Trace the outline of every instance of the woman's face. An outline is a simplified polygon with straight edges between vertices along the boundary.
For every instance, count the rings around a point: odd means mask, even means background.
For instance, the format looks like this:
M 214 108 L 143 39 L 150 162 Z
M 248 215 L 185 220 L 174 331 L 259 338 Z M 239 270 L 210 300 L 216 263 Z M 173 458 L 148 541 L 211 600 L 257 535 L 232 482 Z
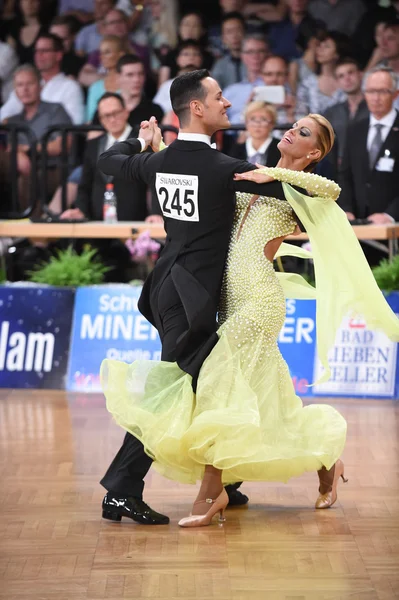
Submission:
M 246 117 L 246 128 L 251 138 L 256 140 L 260 140 L 265 141 L 270 135 L 274 125 L 274 121 L 268 111 L 263 109 L 259 109 L 252 112 Z
M 203 34 L 202 24 L 199 16 L 195 14 L 189 14 L 181 19 L 179 31 L 181 39 L 184 40 L 190 39 L 199 40 Z
M 163 7 L 163 1 L 161 0 L 150 0 L 150 3 L 151 15 L 154 20 L 158 20 L 160 17 L 162 13 Z
M 20 3 L 22 13 L 25 17 L 34 16 L 38 14 L 39 12 L 40 4 L 40 0 L 21 0 L 21 5 Z
M 111 69 L 115 68 L 119 58 L 123 55 L 118 44 L 114 42 L 108 41 L 103 41 L 100 46 L 100 56 L 102 65 L 106 69 Z
M 319 149 L 318 136 L 318 125 L 311 117 L 304 117 L 296 122 L 284 135 L 278 145 L 281 154 L 288 156 L 294 159 L 307 158 L 309 155 L 309 164 L 320 157 L 321 153 Z
M 335 42 L 331 38 L 327 38 L 319 43 L 316 49 L 316 59 L 319 64 L 324 64 L 335 61 L 339 58 L 338 57 L 337 50 Z

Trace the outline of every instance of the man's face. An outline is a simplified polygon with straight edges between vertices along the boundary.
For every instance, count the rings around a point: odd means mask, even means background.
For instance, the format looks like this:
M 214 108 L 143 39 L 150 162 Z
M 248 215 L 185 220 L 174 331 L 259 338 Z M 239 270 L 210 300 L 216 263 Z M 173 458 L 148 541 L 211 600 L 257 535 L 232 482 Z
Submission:
M 244 0 L 219 0 L 220 8 L 221 6 L 222 11 L 226 14 L 230 12 L 240 12 L 242 9 L 244 4 Z
M 119 137 L 123 132 L 127 124 L 128 116 L 128 111 L 122 106 L 120 101 L 116 98 L 110 98 L 103 99 L 98 105 L 98 113 L 99 119 L 105 130 L 114 137 Z
M 34 74 L 28 71 L 21 71 L 15 75 L 14 82 L 14 87 L 16 94 L 18 98 L 24 106 L 28 106 L 37 103 L 40 99 L 40 83 L 37 79 Z
M 289 8 L 292 12 L 297 12 L 299 13 L 304 12 L 308 9 L 309 0 L 288 0 L 288 4 Z
M 128 95 L 132 97 L 142 96 L 145 83 L 145 73 L 143 65 L 141 63 L 132 64 L 124 65 L 121 70 L 120 77 L 120 88 Z
M 394 59 L 399 57 L 399 25 L 391 28 L 387 28 L 383 31 L 381 43 L 381 49 L 382 55 L 384 59 Z
M 128 33 L 128 26 L 126 18 L 117 10 L 110 10 L 106 15 L 104 22 L 105 33 L 108 35 L 115 35 L 121 38 L 125 38 Z
M 350 94 L 357 93 L 361 88 L 362 74 L 355 64 L 344 64 L 346 65 L 341 65 L 336 68 L 335 74 L 339 88 L 346 93 Z
M 73 37 L 70 32 L 68 25 L 52 25 L 50 28 L 50 33 L 57 35 L 61 39 L 63 43 L 64 49 L 65 52 L 69 52 L 72 48 L 73 41 Z
M 200 108 L 204 123 L 210 135 L 220 129 L 225 129 L 229 127 L 230 123 L 227 114 L 227 109 L 232 105 L 227 99 L 223 97 L 220 87 L 216 80 L 210 77 L 206 77 L 202 82 L 202 85 L 205 89 L 207 93 L 205 99 L 197 102 Z M 196 102 L 193 103 L 195 106 Z
M 396 90 L 392 90 L 392 80 L 389 73 L 381 72 L 377 72 L 368 76 L 365 85 L 365 97 L 369 111 L 378 119 L 379 119 L 389 113 L 392 108 L 394 100 L 397 94 Z
M 198 48 L 193 46 L 191 47 L 187 47 L 181 50 L 178 55 L 176 61 L 179 68 L 181 69 L 191 65 L 195 66 L 199 70 L 202 66 L 203 59 L 202 58 L 202 54 Z
M 258 40 L 250 39 L 245 41 L 242 50 L 242 61 L 246 67 L 250 72 L 260 73 L 262 65 L 268 53 L 268 50 L 265 42 Z
M 241 47 L 244 36 L 244 29 L 241 21 L 237 19 L 229 19 L 223 23 L 222 28 L 222 40 L 224 45 L 230 50 L 235 51 L 239 51 Z
M 55 66 L 60 64 L 62 57 L 62 52 L 55 51 L 52 39 L 39 38 L 36 43 L 35 47 L 34 56 L 34 61 L 37 68 L 40 72 L 45 72 L 53 69 Z
M 113 5 L 113 3 L 109 0 L 95 0 L 94 7 L 94 15 L 95 21 L 102 21 L 105 17 L 108 12 L 112 9 Z
M 262 77 L 266 86 L 280 85 L 285 85 L 287 81 L 288 72 L 286 63 L 279 58 L 269 58 L 264 62 L 262 70 Z

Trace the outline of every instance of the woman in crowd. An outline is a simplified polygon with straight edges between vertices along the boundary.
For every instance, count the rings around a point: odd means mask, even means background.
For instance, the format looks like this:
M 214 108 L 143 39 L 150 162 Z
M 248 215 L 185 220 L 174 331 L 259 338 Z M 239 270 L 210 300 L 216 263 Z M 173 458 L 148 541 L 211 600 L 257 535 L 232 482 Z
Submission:
M 17 16 L 9 25 L 9 35 L 6 41 L 16 50 L 19 64 L 34 63 L 34 48 L 36 41 L 41 35 L 47 31 L 43 12 L 40 0 L 21 0 L 20 5 L 20 17 Z
M 278 149 L 279 140 L 273 137 L 272 133 L 276 123 L 277 115 L 276 110 L 273 105 L 260 101 L 250 102 L 244 111 L 246 131 L 248 132 L 248 136 L 245 142 L 235 144 L 229 153 L 232 157 L 247 160 L 252 163 L 268 166 L 275 166 L 280 158 L 280 153 Z
M 335 75 L 335 68 L 337 61 L 345 55 L 349 55 L 347 51 L 344 37 L 340 34 L 333 32 L 323 32 L 318 37 L 318 42 L 315 49 L 316 67 L 316 73 L 311 73 L 301 81 L 297 93 L 297 102 L 305 106 L 310 113 L 322 113 L 329 107 L 337 103 L 345 101 L 346 97 L 343 91 L 339 89 Z

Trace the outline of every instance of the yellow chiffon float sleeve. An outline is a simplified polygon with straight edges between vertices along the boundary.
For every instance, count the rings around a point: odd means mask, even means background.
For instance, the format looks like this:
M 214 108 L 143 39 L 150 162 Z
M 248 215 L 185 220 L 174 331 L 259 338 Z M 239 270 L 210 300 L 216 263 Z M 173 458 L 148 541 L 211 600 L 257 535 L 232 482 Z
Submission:
M 339 196 L 340 188 L 337 184 L 323 177 L 309 173 L 297 172 L 281 168 L 265 168 L 258 170 L 282 182 L 286 199 L 305 228 L 312 248 L 311 256 L 314 262 L 316 289 L 312 288 L 303 278 L 289 274 L 277 274 L 287 296 L 303 299 L 312 297 L 312 289 L 316 302 L 316 333 L 318 354 L 325 371 L 319 382 L 327 381 L 331 375 L 328 363 L 328 352 L 334 344 L 336 333 L 346 315 L 364 319 L 369 328 L 382 330 L 392 341 L 399 341 L 399 320 L 388 304 L 382 292 L 378 287 L 358 240 L 344 212 L 335 202 Z M 288 244 L 283 244 L 282 252 L 304 258 L 304 254 Z M 306 189 L 311 196 L 300 193 L 292 185 Z

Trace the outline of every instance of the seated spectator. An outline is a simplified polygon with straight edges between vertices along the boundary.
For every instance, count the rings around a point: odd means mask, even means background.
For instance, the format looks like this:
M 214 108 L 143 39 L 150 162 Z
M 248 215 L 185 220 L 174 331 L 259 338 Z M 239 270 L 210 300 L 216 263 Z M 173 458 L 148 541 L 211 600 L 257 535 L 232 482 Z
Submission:
M 203 61 L 202 48 L 199 42 L 192 40 L 186 40 L 180 44 L 177 53 L 176 62 L 179 68 L 178 75 L 179 75 L 188 67 L 193 67 L 194 69 L 198 69 L 202 68 Z M 157 104 L 161 107 L 164 113 L 168 113 L 172 108 L 170 97 L 170 88 L 174 79 L 173 78 L 163 82 L 153 100 Z
M 299 86 L 297 93 L 297 101 L 306 106 L 306 113 L 324 113 L 327 108 L 345 100 L 345 93 L 338 87 L 338 83 L 335 77 L 335 68 L 337 63 L 347 49 L 341 36 L 333 32 L 326 32 L 319 35 L 316 51 L 317 74 L 312 74 L 305 78 Z
M 184 41 L 189 40 L 196 40 L 202 45 L 204 62 L 203 62 L 204 68 L 211 70 L 214 60 L 212 54 L 206 48 L 207 43 L 206 34 L 206 30 L 204 24 L 203 17 L 199 12 L 193 11 L 184 15 L 180 21 L 178 35 L 179 44 Z M 172 78 L 176 77 L 179 68 L 176 62 L 177 52 L 177 48 L 169 51 L 165 57 L 159 72 L 158 84 L 158 88 L 166 81 Z
M 63 44 L 64 53 L 61 64 L 61 71 L 66 75 L 77 79 L 79 73 L 84 64 L 85 60 L 84 58 L 76 54 L 74 47 L 74 29 L 73 22 L 70 17 L 66 16 L 55 17 L 50 26 L 49 32 L 59 37 Z
M 246 70 L 241 58 L 241 49 L 245 33 L 245 21 L 239 12 L 224 14 L 221 27 L 222 29 L 222 39 L 224 52 L 224 56 L 218 59 L 214 65 L 212 71 L 212 77 L 216 79 L 222 89 L 223 89 L 233 84 L 238 83 L 244 79 L 246 75 Z
M 246 35 L 244 39 L 241 52 L 241 59 L 246 68 L 246 78 L 240 82 L 229 86 L 223 90 L 223 95 L 232 103 L 232 107 L 228 109 L 228 113 L 231 124 L 238 124 L 243 123 L 244 119 L 243 112 L 249 100 L 254 87 L 263 85 L 263 80 L 261 74 L 264 61 L 267 55 L 270 54 L 268 45 L 264 37 L 258 34 Z
M 124 53 L 132 53 L 137 55 L 144 62 L 148 75 L 149 73 L 149 52 L 147 46 L 142 46 L 132 41 L 127 17 L 124 12 L 117 9 L 112 9 L 105 15 L 103 30 L 105 35 L 113 35 L 119 37 L 123 45 Z M 100 66 L 100 58 L 99 47 L 98 49 L 90 53 L 88 57 L 88 64 L 98 69 Z
M 399 220 L 399 135 L 399 116 L 393 105 L 398 94 L 397 75 L 387 67 L 377 67 L 366 75 L 364 82 L 364 91 L 370 117 L 355 123 L 349 128 L 346 147 L 342 162 L 339 181 L 342 191 L 338 201 L 351 221 L 356 218 L 365 219 L 374 224 L 388 224 Z
M 280 158 L 280 153 L 277 147 L 280 140 L 271 136 L 276 123 L 277 114 L 275 108 L 270 104 L 264 102 L 256 101 L 249 103 L 245 110 L 245 124 L 248 136 L 244 143 L 238 143 L 233 146 L 229 153 L 232 157 L 248 161 L 254 164 L 260 164 L 265 166 L 274 167 Z
M 82 28 L 77 35 L 75 41 L 75 49 L 77 53 L 82 56 L 86 56 L 98 49 L 104 32 L 103 29 L 103 23 L 106 15 L 114 6 L 116 0 L 94 0 L 94 23 L 89 24 Z
M 123 55 L 123 44 L 120 38 L 116 36 L 106 35 L 103 39 L 100 45 L 100 53 L 102 66 L 106 72 L 105 77 L 92 84 L 88 90 L 86 110 L 86 121 L 91 122 L 97 109 L 97 105 L 98 101 L 106 91 L 115 92 L 119 91 L 119 75 L 116 68 L 118 61 Z
M 132 128 L 128 123 L 129 114 L 124 105 L 123 99 L 119 95 L 106 92 L 98 104 L 99 118 L 105 130 L 105 134 L 93 140 L 88 141 L 84 157 L 82 177 L 78 187 L 76 200 L 73 208 L 68 209 L 61 214 L 61 218 L 69 218 L 78 219 L 85 218 L 95 221 L 103 221 L 103 207 L 105 187 L 109 179 L 97 168 L 97 161 L 100 154 L 106 150 L 116 141 L 122 141 L 133 136 Z M 131 182 L 127 186 L 125 180 L 113 178 L 114 190 L 117 200 L 117 215 L 119 221 L 144 221 L 148 215 L 146 196 L 146 186 L 140 182 L 136 181 Z M 111 275 L 111 280 L 118 281 L 126 281 L 125 272 L 131 264 L 130 254 L 124 245 L 118 240 L 94 240 L 90 243 L 96 247 L 105 263 L 115 269 Z
M 350 36 L 354 33 L 362 17 L 366 10 L 365 3 L 361 0 L 311 0 L 308 10 L 311 16 L 315 19 L 323 22 L 324 26 L 331 31 L 335 31 Z
M 318 27 L 323 24 L 311 17 L 308 11 L 309 0 L 287 0 L 288 11 L 286 17 L 282 20 L 270 24 L 268 32 L 268 37 L 271 49 L 274 54 L 279 55 L 290 61 L 301 56 L 309 41 L 313 36 Z
M 40 73 L 42 86 L 41 93 L 41 100 L 48 102 L 58 102 L 62 105 L 74 124 L 79 124 L 83 123 L 84 106 L 83 93 L 78 83 L 65 75 L 60 69 L 63 55 L 63 45 L 61 40 L 54 34 L 46 34 L 40 36 L 36 42 L 35 47 L 35 65 Z M 3 120 L 22 111 L 23 106 L 13 90 L 8 100 L 1 109 L 0 114 L 0 120 Z
M 399 21 L 394 21 L 396 22 L 386 24 L 382 32 L 381 49 L 382 59 L 378 66 L 383 66 L 388 67 L 398 74 L 399 74 Z
M 336 138 L 334 146 L 335 154 L 338 162 L 337 167 L 341 165 L 346 144 L 346 138 L 348 127 L 352 124 L 367 118 L 369 114 L 367 105 L 362 90 L 362 73 L 357 63 L 354 59 L 348 58 L 339 61 L 336 66 L 335 73 L 339 88 L 347 95 L 347 99 L 343 102 L 334 105 L 327 109 L 324 114 L 334 128 Z
M 295 99 L 288 82 L 288 63 L 282 56 L 271 56 L 266 58 L 262 68 L 262 77 L 265 86 L 283 86 L 285 91 L 285 99 L 283 104 L 275 106 L 277 114 L 276 125 L 281 127 L 280 133 L 280 137 L 283 130 L 285 130 L 287 125 L 292 123 L 296 120 L 306 115 L 307 113 L 306 107 Z
M 78 20 L 79 23 L 84 24 L 92 21 L 94 17 L 94 0 L 59 0 L 59 15 L 72 17 Z
M 179 20 L 178 11 L 178 4 L 177 0 L 151 0 L 149 5 L 151 12 L 151 18 L 150 25 L 147 29 L 145 43 L 150 49 L 150 67 L 152 72 L 157 73 L 168 52 L 176 47 L 178 41 L 178 37 L 177 33 Z M 135 41 L 138 43 L 140 39 L 135 31 L 133 35 Z
M 12 46 L 4 42 L 0 41 L 0 105 L 7 101 L 13 88 L 13 74 L 18 64 L 18 58 L 16 53 Z
M 62 105 L 54 102 L 45 102 L 41 100 L 40 75 L 36 68 L 32 65 L 27 64 L 17 68 L 14 78 L 15 93 L 23 108 L 22 112 L 8 118 L 6 122 L 28 126 L 37 141 L 36 148 L 40 156 L 42 150 L 41 139 L 52 125 L 71 125 L 71 120 Z M 25 209 L 28 205 L 31 168 L 30 152 L 31 148 L 29 139 L 23 132 L 18 133 L 17 168 L 20 176 L 19 183 L 19 190 L 20 208 Z M 46 146 L 48 158 L 47 166 L 47 192 L 52 195 L 59 182 L 60 172 L 58 158 L 61 153 L 61 136 L 59 132 L 54 132 Z M 9 172 L 9 155 L 10 147 L 8 153 L 2 157 L 8 167 L 5 173 Z M 4 179 L 4 163 L 3 165 L 3 181 Z
M 242 19 L 245 25 L 245 32 L 247 29 L 247 24 L 243 12 L 243 8 L 246 0 L 218 0 L 219 8 L 219 12 L 208 26 L 208 36 L 209 48 L 213 56 L 217 59 L 224 56 L 226 49 L 223 40 L 222 26 L 225 16 L 230 13 L 235 13 Z
M 17 54 L 19 64 L 33 63 L 35 46 L 36 42 L 47 30 L 46 25 L 44 12 L 41 6 L 40 0 L 22 0 L 19 5 L 20 11 L 20 16 L 16 17 L 9 25 L 9 34 L 7 41 L 15 50 Z
M 375 46 L 370 56 L 369 60 L 364 69 L 366 72 L 373 69 L 374 67 L 383 62 L 384 58 L 384 52 L 383 48 L 384 40 L 384 34 L 386 23 L 384 22 L 379 22 L 375 24 L 374 32 L 374 36 Z

